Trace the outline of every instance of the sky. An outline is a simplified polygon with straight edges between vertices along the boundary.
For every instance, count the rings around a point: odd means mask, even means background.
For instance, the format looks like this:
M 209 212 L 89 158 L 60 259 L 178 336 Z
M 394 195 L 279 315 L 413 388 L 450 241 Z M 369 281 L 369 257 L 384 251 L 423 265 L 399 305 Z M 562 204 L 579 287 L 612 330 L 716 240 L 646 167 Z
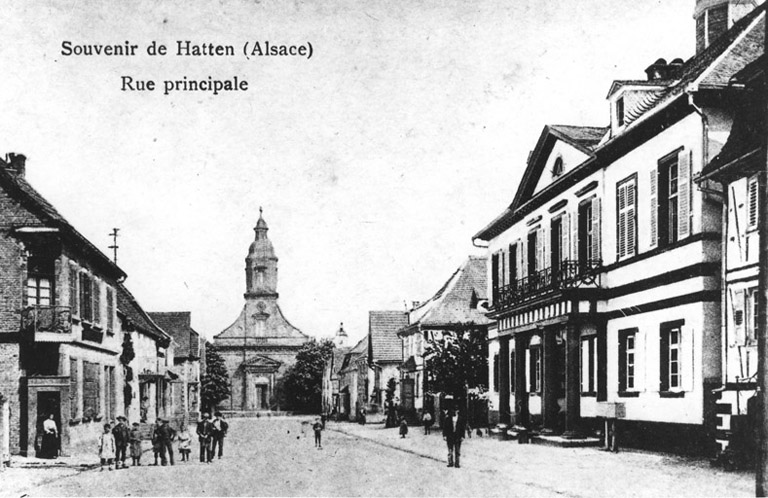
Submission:
M 491 0 L 482 2 L 418 0 L 408 2 L 342 0 L 334 1 L 221 0 L 214 2 L 158 1 L 10 1 L 6 3 L 0 41 L 0 151 L 27 155 L 27 180 L 94 244 L 111 256 L 109 232 L 119 226 L 118 265 L 129 275 L 125 283 L 146 311 L 192 311 L 192 326 L 209 339 L 234 322 L 244 302 L 246 256 L 261 206 L 279 261 L 279 303 L 288 320 L 310 336 L 331 337 L 343 321 L 352 342 L 367 334 L 369 310 L 406 310 L 406 303 L 429 299 L 470 254 L 484 254 L 470 239 L 511 202 L 532 148 L 545 124 L 608 125 L 607 93 L 613 79 L 644 79 L 644 69 L 659 57 L 688 59 L 694 52 L 693 0 Z M 247 92 L 162 92 L 163 80 L 178 80 L 189 79 L 247 80 Z M 313 57 L 242 56 L 244 43 L 312 45 Z M 135 57 L 62 55 L 63 41 L 76 45 L 139 45 Z M 176 40 L 234 46 L 234 57 L 176 56 Z M 156 91 L 122 91 L 122 76 L 157 84 Z M 146 48 L 152 41 L 169 46 L 167 56 L 147 56 Z

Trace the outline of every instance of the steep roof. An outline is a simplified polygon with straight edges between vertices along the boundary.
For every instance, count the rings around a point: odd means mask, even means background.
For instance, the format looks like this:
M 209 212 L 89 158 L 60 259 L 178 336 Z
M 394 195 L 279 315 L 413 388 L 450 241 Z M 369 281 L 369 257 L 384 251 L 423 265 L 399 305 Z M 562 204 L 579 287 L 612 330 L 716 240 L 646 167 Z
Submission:
M 402 362 L 402 342 L 396 333 L 402 328 L 408 325 L 408 318 L 406 313 L 401 311 L 369 311 L 369 346 L 368 353 L 370 362 Z
M 483 309 L 478 309 L 478 301 L 486 299 L 487 275 L 487 258 L 479 256 L 470 256 L 453 274 L 438 292 L 429 300 L 409 313 L 409 327 L 417 324 L 427 328 L 448 328 L 459 324 L 470 323 L 478 325 L 486 325 L 491 322 L 486 317 Z
M 356 359 L 362 355 L 367 354 L 368 344 L 368 335 L 367 335 L 359 341 L 356 345 L 347 351 L 344 355 L 341 367 L 340 367 L 339 371 L 344 371 L 348 370 L 351 366 L 355 364 Z
M 336 377 L 343 366 L 344 360 L 345 357 L 350 350 L 350 348 L 346 347 L 344 348 L 334 348 L 332 356 L 332 360 L 331 377 Z
M 117 283 L 117 303 L 118 313 L 122 314 L 128 321 L 129 325 L 134 327 L 141 332 L 154 338 L 160 342 L 163 347 L 167 347 L 170 343 L 170 335 L 160 328 L 143 309 L 135 298 L 122 283 Z
M 582 126 L 566 125 L 549 125 L 550 129 L 557 134 L 565 141 L 577 147 L 586 151 L 592 151 L 601 141 L 609 130 L 609 127 Z
M 632 122 L 621 132 L 605 140 L 593 149 L 591 157 L 575 168 L 569 171 L 547 187 L 534 195 L 534 189 L 541 173 L 540 166 L 530 160 L 512 204 L 474 236 L 473 240 L 489 240 L 507 229 L 532 210 L 551 199 L 590 173 L 608 165 L 616 159 L 658 134 L 658 130 L 695 111 L 686 100 L 688 92 L 700 90 L 726 89 L 732 76 L 762 55 L 764 48 L 766 2 L 755 8 L 707 48 L 684 63 L 680 70 L 679 77 L 662 90 L 642 103 L 642 114 L 634 117 Z
M 41 218 L 45 225 L 59 229 L 63 239 L 70 241 L 76 247 L 92 258 L 114 278 L 125 278 L 126 274 L 109 258 L 79 232 L 56 210 L 53 205 L 49 202 L 30 185 L 22 175 L 11 173 L 5 169 L 10 164 L 0 158 L 0 184 L 11 192 L 16 194 L 23 205 Z
M 172 336 L 177 344 L 174 356 L 177 358 L 200 358 L 200 336 L 191 326 L 191 312 L 185 311 L 183 312 L 148 312 L 149 316 L 159 327 Z

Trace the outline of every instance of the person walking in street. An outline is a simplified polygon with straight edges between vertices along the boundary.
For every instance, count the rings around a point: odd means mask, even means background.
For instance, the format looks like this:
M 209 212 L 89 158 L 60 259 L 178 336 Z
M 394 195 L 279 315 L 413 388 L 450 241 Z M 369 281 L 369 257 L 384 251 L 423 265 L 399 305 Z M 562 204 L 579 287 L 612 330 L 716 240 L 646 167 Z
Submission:
M 211 452 L 212 458 L 216 453 L 218 447 L 218 458 L 221 459 L 223 455 L 223 444 L 228 428 L 228 423 L 223 418 L 221 412 L 217 411 L 214 414 L 214 419 L 212 422 L 213 429 L 212 434 L 212 445 Z
M 130 450 L 133 466 L 139 466 L 141 465 L 140 461 L 142 452 L 141 443 L 141 436 L 140 425 L 138 422 L 134 422 L 131 429 L 130 434 Z
M 41 458 L 52 459 L 57 458 L 59 447 L 58 429 L 54 418 L 54 414 L 50 414 L 43 422 L 43 430 L 42 439 L 40 445 L 40 451 L 38 456 Z
M 424 427 L 424 431 L 425 435 L 429 435 L 432 423 L 432 418 L 431 414 L 428 410 L 424 410 L 423 417 L 422 415 L 422 420 Z
M 313 426 L 315 442 L 315 447 L 321 449 L 322 449 L 321 441 L 321 437 L 323 428 L 323 425 L 320 418 L 317 418 Z
M 104 424 L 104 430 L 99 439 L 99 454 L 101 467 L 99 471 L 104 471 L 104 466 L 107 465 L 110 472 L 112 469 L 112 464 L 116 453 L 115 440 L 110 428 L 110 424 Z
M 177 435 L 177 438 L 179 442 L 178 447 L 179 452 L 181 456 L 181 461 L 189 461 L 189 456 L 191 452 L 191 441 L 192 437 L 186 424 L 183 424 L 180 429 Z
M 207 413 L 203 413 L 203 418 L 197 425 L 196 431 L 200 446 L 200 463 L 211 463 L 212 459 L 212 450 L 211 446 L 213 426 L 210 420 L 210 414 L 206 412 Z
M 130 440 L 130 431 L 126 425 L 127 419 L 122 416 L 117 416 L 117 423 L 112 431 L 115 441 L 116 452 L 115 459 L 115 469 L 125 468 L 125 463 L 127 450 Z
M 465 432 L 466 423 L 465 417 L 460 411 L 456 409 L 453 396 L 449 395 L 445 397 L 446 408 L 443 414 L 443 436 L 448 448 L 448 467 L 460 468 L 460 461 L 461 445 Z
M 170 465 L 174 465 L 174 455 L 172 443 L 175 436 L 175 430 L 171 427 L 170 427 L 168 419 L 161 419 L 161 424 L 157 431 L 159 435 L 160 443 L 161 466 L 166 466 L 170 461 Z
M 399 429 L 400 437 L 404 439 L 408 432 L 408 426 L 405 417 L 401 417 L 399 424 Z

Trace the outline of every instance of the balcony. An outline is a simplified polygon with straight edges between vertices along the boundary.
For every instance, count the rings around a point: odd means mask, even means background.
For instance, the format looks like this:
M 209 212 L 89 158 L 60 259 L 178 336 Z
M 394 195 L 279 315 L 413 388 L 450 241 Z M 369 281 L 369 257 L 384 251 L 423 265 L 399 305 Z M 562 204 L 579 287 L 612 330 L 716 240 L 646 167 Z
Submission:
M 534 273 L 507 286 L 494 288 L 494 310 L 499 311 L 514 305 L 520 304 L 551 293 L 567 289 L 582 288 L 596 288 L 600 286 L 599 277 L 602 261 L 598 260 L 574 261 L 566 260 L 561 262 L 558 270 L 554 272 L 551 267 Z
M 71 311 L 69 306 L 30 306 L 22 310 L 21 315 L 22 321 L 21 325 L 23 334 L 36 341 L 43 342 L 68 342 L 72 340 L 72 324 Z

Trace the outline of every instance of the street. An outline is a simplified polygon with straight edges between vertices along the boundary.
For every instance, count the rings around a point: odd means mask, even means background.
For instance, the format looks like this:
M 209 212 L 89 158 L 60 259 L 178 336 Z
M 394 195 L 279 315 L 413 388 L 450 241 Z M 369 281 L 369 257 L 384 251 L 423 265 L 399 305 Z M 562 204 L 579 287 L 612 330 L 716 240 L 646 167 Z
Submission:
M 41 483 L 39 473 L 54 472 L 58 469 L 11 469 L 16 477 L 30 473 L 27 482 L 38 482 L 27 489 L 22 482 L 11 482 L 0 490 L 1 496 L 203 496 L 481 496 L 597 496 L 692 496 L 709 495 L 747 496 L 753 494 L 754 478 L 750 472 L 728 473 L 710 467 L 704 462 L 654 454 L 629 452 L 611 454 L 588 448 L 569 449 L 511 443 L 475 437 L 464 442 L 462 469 L 446 468 L 443 442 L 439 435 L 424 436 L 422 429 L 412 428 L 406 439 L 400 439 L 396 430 L 345 423 L 329 423 L 323 434 L 323 450 L 315 450 L 311 429 L 298 418 L 232 419 L 223 459 L 204 465 L 197 461 L 197 443 L 193 447 L 193 460 L 187 463 L 177 462 L 175 466 L 153 467 L 151 453 L 145 453 L 142 467 L 110 472 L 97 470 L 74 471 Z

